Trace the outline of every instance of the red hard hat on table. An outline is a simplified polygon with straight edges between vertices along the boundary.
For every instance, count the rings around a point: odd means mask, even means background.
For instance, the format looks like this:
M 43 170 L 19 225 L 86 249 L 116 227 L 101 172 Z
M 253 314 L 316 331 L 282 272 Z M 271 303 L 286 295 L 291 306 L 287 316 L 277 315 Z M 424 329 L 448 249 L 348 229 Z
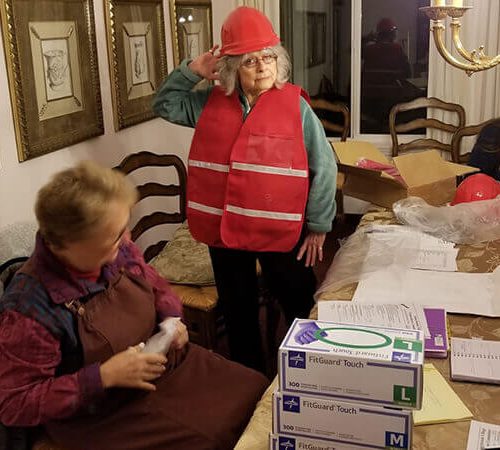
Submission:
M 240 55 L 260 50 L 267 47 L 272 47 L 279 44 L 280 40 L 274 31 L 271 23 L 266 16 L 256 9 L 248 7 L 239 7 L 232 11 L 223 23 L 221 31 L 221 39 L 222 47 L 220 50 L 220 56 L 231 55 Z
M 458 185 L 453 201 L 449 204 L 454 205 L 461 203 L 484 200 L 493 199 L 500 195 L 500 183 L 493 178 L 480 172 L 479 174 L 475 174 L 468 177 Z

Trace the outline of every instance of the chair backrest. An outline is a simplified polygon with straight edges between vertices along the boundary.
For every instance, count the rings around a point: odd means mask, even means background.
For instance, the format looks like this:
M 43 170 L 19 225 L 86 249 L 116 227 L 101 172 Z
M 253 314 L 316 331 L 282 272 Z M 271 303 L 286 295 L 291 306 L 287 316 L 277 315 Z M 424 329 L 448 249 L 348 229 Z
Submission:
M 310 104 L 315 113 L 317 114 L 328 136 L 329 131 L 337 133 L 341 136 L 341 141 L 346 141 L 350 130 L 350 112 L 348 107 L 344 103 L 335 101 L 333 102 L 320 98 L 310 99 Z
M 452 138 L 453 160 L 464 164 L 468 164 L 472 152 L 461 153 L 461 149 L 463 137 L 480 136 L 485 127 L 495 127 L 500 131 L 500 118 L 494 118 L 475 125 L 470 125 L 459 128 L 454 134 Z M 495 152 L 500 152 L 500 140 L 497 144 L 496 148 L 484 149 L 487 151 Z M 500 134 L 497 130 L 496 136 L 500 136 Z M 477 144 L 481 144 L 479 137 Z
M 453 103 L 449 103 L 433 97 L 421 97 L 409 102 L 396 104 L 391 109 L 389 116 L 389 126 L 392 142 L 392 157 L 396 156 L 401 152 L 411 150 L 420 150 L 435 149 L 449 152 L 453 159 L 451 139 L 452 136 L 457 130 L 465 125 L 465 110 L 461 105 Z M 449 133 L 450 137 L 449 142 L 442 142 L 435 139 L 427 138 L 421 138 L 405 143 L 399 143 L 398 135 L 421 129 L 428 129 L 428 128 L 440 130 Z M 441 120 L 433 118 L 428 118 L 427 114 L 423 117 L 412 117 L 406 122 L 402 122 L 400 113 L 416 112 L 425 108 L 425 114 L 430 110 L 441 110 L 452 113 L 450 120 L 446 119 Z
M 137 153 L 131 154 L 124 158 L 122 162 L 114 168 L 128 175 L 139 169 L 159 167 L 174 167 L 177 172 L 179 182 L 176 184 L 171 183 L 171 176 L 168 183 L 146 182 L 147 183 L 137 185 L 139 196 L 139 201 L 145 198 L 154 196 L 167 197 L 179 197 L 178 210 L 174 212 L 167 212 L 166 210 L 156 211 L 140 218 L 131 231 L 132 238 L 135 242 L 144 232 L 159 225 L 182 223 L 186 218 L 186 187 L 187 175 L 185 166 L 181 159 L 175 155 L 160 155 L 145 151 L 142 151 Z M 148 247 L 144 253 L 145 260 L 149 261 L 161 251 L 167 242 L 167 240 L 160 240 L 160 241 Z

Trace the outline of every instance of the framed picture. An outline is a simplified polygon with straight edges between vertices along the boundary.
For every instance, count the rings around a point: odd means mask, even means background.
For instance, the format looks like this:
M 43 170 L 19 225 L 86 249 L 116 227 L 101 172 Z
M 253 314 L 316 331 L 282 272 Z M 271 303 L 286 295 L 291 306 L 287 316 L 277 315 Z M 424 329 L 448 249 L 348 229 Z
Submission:
M 326 31 L 326 20 L 327 14 L 322 12 L 307 12 L 306 19 L 307 17 L 307 47 L 308 51 L 307 60 L 307 67 L 312 67 L 326 62 L 326 47 L 325 43 Z
M 176 67 L 184 58 L 192 59 L 209 50 L 213 45 L 211 0 L 170 0 L 172 39 L 174 50 L 174 59 Z
M 94 23 L 93 0 L 2 0 L 1 7 L 3 38 L 19 161 L 24 161 L 102 134 L 104 130 L 101 101 Z
M 151 106 L 153 97 L 159 85 L 168 73 L 165 44 L 164 19 L 162 0 L 104 0 L 106 12 L 107 38 L 115 131 L 146 121 L 155 117 Z

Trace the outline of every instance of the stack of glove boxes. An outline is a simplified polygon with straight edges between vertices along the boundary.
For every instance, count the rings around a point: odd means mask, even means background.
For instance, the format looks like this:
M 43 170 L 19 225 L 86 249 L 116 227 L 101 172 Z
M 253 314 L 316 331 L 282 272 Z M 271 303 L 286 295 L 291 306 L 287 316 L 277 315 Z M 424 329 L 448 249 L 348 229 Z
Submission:
M 392 449 L 411 449 L 412 418 L 411 409 L 421 409 L 423 382 L 423 331 L 339 324 L 328 322 L 296 319 L 290 328 L 279 349 L 279 389 L 273 394 L 273 433 L 270 439 L 270 449 L 278 450 L 313 449 L 317 450 Z

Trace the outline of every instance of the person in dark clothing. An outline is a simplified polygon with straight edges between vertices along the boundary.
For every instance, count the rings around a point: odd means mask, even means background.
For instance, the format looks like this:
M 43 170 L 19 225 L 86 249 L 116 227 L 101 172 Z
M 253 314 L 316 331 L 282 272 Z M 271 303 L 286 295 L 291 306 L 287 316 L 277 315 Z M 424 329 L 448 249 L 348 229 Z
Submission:
M 408 58 L 399 42 L 396 41 L 397 26 L 391 18 L 383 18 L 378 22 L 376 33 L 371 33 L 362 39 L 362 80 L 362 110 L 366 120 L 374 130 L 380 133 L 388 132 L 388 118 L 391 109 L 395 104 L 411 100 L 424 94 L 406 79 L 412 74 Z
M 379 72 L 387 75 L 387 82 L 397 80 L 401 80 L 410 77 L 411 71 L 407 56 L 401 46 L 396 40 L 397 27 L 394 21 L 389 18 L 382 18 L 377 25 L 377 33 L 374 41 L 367 40 L 362 50 L 362 62 L 363 60 L 362 71 L 366 74 L 364 75 Z
M 469 160 L 468 165 L 479 168 L 481 172 L 499 181 L 500 181 L 500 118 L 490 123 L 483 127 L 473 148 Z

